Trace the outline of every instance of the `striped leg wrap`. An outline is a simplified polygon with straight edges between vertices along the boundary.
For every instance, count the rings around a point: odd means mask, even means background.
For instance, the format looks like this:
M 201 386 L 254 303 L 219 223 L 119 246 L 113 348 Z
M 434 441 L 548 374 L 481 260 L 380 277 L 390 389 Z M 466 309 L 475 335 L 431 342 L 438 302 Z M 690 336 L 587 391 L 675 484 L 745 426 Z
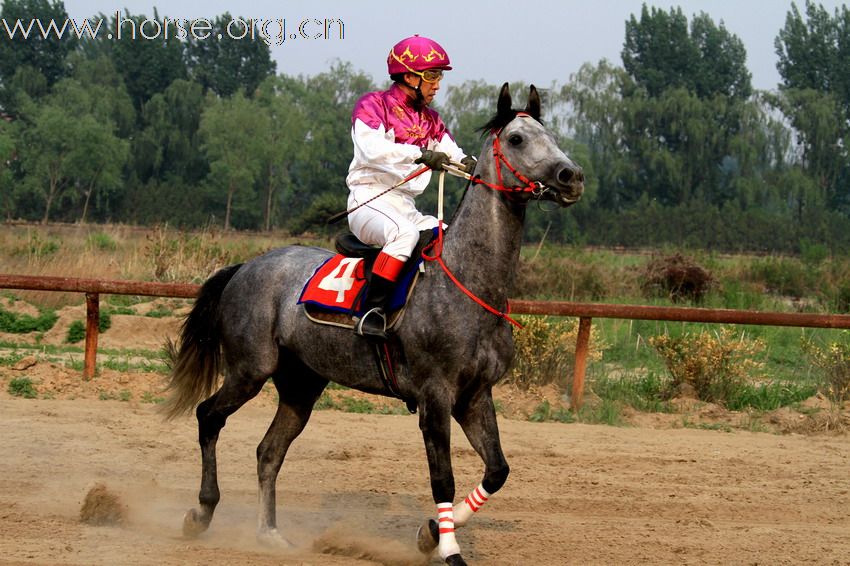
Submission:
M 454 509 L 455 525 L 459 527 L 464 525 L 472 516 L 476 512 L 485 504 L 491 495 L 484 489 L 482 484 L 479 484 L 465 499 L 462 503 L 458 504 Z
M 449 556 L 456 554 L 460 554 L 460 549 L 455 536 L 455 528 L 452 502 L 446 503 L 437 503 L 437 509 L 439 532 L 439 541 L 438 548 L 440 556 L 444 560 Z

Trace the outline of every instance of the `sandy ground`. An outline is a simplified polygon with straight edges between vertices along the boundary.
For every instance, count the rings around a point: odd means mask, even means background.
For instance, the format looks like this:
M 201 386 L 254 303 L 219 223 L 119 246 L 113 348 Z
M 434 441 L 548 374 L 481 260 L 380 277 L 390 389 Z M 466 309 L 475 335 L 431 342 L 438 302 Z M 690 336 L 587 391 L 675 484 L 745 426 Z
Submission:
M 273 414 L 273 405 L 254 400 L 230 418 L 218 444 L 221 502 L 210 530 L 195 540 L 182 538 L 181 516 L 196 503 L 200 466 L 194 421 L 190 417 L 164 423 L 153 404 L 90 399 L 40 400 L 13 398 L 3 391 L 0 396 L 0 564 L 88 565 L 177 564 L 423 564 L 412 543 L 416 526 L 432 512 L 424 454 L 416 416 L 357 415 L 331 411 L 316 412 L 307 429 L 291 449 L 278 482 L 279 525 L 297 547 L 291 551 L 275 551 L 258 546 L 254 538 L 256 510 L 255 449 Z M 577 424 L 536 423 L 500 420 L 504 449 L 514 471 L 507 484 L 458 536 L 466 557 L 472 564 L 850 564 L 850 439 L 845 435 L 786 435 L 682 429 L 618 428 Z M 121 498 L 127 518 L 120 526 L 90 526 L 79 521 L 84 495 L 99 481 Z M 465 493 L 479 481 L 483 466 L 456 428 L 453 455 L 458 491 Z
M 288 455 L 278 485 L 278 523 L 296 549 L 280 552 L 256 543 L 256 447 L 271 420 L 276 402 L 273 390 L 266 391 L 230 418 L 218 444 L 221 502 L 210 530 L 195 540 L 181 536 L 182 514 L 196 505 L 201 467 L 195 421 L 189 417 L 166 423 L 156 411 L 163 376 L 151 373 L 130 373 L 102 368 L 96 378 L 85 382 L 65 362 L 37 354 L 0 369 L 0 564 L 85 565 L 283 564 L 288 565 L 429 564 L 415 549 L 414 534 L 422 519 L 433 515 L 425 457 L 416 417 L 318 411 Z M 496 393 L 502 407 L 500 421 L 503 445 L 513 471 L 506 485 L 458 536 L 465 556 L 473 564 L 850 564 L 850 403 L 837 412 L 822 398 L 812 398 L 798 410 L 785 408 L 752 420 L 752 416 L 684 399 L 671 414 L 627 413 L 628 428 L 523 421 L 544 397 L 555 406 L 564 402 L 557 390 L 526 392 L 502 388 Z M 100 338 L 100 348 L 157 350 L 179 327 L 179 318 L 113 315 L 111 328 Z M 87 492 L 99 484 L 118 499 L 125 518 L 118 526 L 93 526 L 80 520 Z M 480 481 L 483 466 L 456 427 L 453 454 L 459 499 Z M 83 307 L 61 309 L 59 323 L 41 338 L 43 344 L 62 344 L 72 321 L 85 317 Z M 39 399 L 14 398 L 7 390 L 11 379 L 30 377 Z M 132 307 L 138 316 L 155 307 L 184 312 L 185 303 L 158 300 Z M 38 311 L 20 300 L 5 307 L 36 316 Z M 0 335 L 5 342 L 33 343 L 32 335 Z M 334 389 L 333 400 L 360 394 Z M 684 428 L 685 423 L 728 431 Z

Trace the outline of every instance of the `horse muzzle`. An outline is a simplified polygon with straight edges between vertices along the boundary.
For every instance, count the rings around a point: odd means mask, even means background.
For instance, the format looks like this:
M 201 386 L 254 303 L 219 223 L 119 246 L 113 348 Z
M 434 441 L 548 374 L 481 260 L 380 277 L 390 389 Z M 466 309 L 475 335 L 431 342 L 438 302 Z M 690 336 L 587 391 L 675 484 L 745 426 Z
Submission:
M 551 182 L 547 184 L 548 192 L 547 196 L 556 203 L 565 208 L 574 204 L 580 200 L 584 190 L 584 176 L 582 168 L 570 162 L 559 165 L 554 174 Z

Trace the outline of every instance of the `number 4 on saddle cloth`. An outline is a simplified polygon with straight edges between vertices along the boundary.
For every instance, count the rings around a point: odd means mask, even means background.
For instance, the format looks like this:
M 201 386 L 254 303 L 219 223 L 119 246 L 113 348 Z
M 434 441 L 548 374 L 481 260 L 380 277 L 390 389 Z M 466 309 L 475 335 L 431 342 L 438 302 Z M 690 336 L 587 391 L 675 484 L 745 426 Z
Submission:
M 306 283 L 298 301 L 305 306 L 305 311 L 309 319 L 319 323 L 352 328 L 355 324 L 352 318 L 363 314 L 364 299 L 368 290 L 368 282 L 374 262 L 381 249 L 362 243 L 351 233 L 339 235 L 335 243 L 338 254 L 330 258 L 320 266 Z M 436 235 L 436 229 L 421 232 L 419 242 L 403 268 L 389 304 L 388 328 L 392 327 L 400 318 L 403 308 L 416 282 L 419 266 L 422 262 L 421 252 Z

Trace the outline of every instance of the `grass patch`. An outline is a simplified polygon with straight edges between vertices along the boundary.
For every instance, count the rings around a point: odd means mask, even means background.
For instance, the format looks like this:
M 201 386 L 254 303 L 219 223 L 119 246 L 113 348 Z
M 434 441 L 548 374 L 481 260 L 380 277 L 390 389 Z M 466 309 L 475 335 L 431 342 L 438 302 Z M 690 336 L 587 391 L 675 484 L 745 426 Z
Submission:
M 84 339 L 86 334 L 86 326 L 84 322 L 79 320 L 75 320 L 69 326 L 65 342 L 71 344 L 78 343 Z M 107 331 L 111 326 L 111 316 L 107 313 L 104 312 L 100 314 L 98 322 L 98 329 L 101 334 Z
M 665 398 L 665 394 L 669 389 L 669 380 L 655 372 L 648 372 L 643 375 L 636 374 L 619 377 L 604 376 L 594 379 L 591 385 L 593 392 L 605 402 L 618 402 L 630 406 L 639 411 L 648 412 L 672 412 L 671 406 Z
M 141 403 L 152 404 L 161 404 L 166 400 L 162 397 L 156 396 L 152 393 L 147 391 L 142 394 L 141 399 Z
M 742 410 L 750 408 L 760 411 L 771 411 L 782 407 L 796 404 L 814 395 L 817 391 L 817 386 L 813 384 L 790 382 L 769 382 L 755 385 L 746 384 L 739 388 L 734 396 L 729 397 L 726 402 L 726 407 L 731 410 Z
M 34 317 L 26 314 L 10 312 L 0 307 L 0 332 L 4 332 L 22 334 L 33 332 L 44 332 L 51 329 L 58 319 L 58 315 L 53 310 L 41 309 L 38 317 Z
M 14 378 L 9 382 L 7 390 L 11 396 L 20 397 L 28 399 L 33 399 L 37 398 L 37 393 L 30 378 L 26 377 L 22 377 L 18 378 Z
M 14 365 L 24 358 L 26 354 L 22 354 L 17 352 L 14 352 L 10 354 L 5 356 L 0 356 L 0 366 L 10 367 Z
M 160 306 L 150 311 L 145 314 L 146 317 L 155 318 L 161 318 L 171 316 L 173 315 L 174 311 L 163 306 Z

